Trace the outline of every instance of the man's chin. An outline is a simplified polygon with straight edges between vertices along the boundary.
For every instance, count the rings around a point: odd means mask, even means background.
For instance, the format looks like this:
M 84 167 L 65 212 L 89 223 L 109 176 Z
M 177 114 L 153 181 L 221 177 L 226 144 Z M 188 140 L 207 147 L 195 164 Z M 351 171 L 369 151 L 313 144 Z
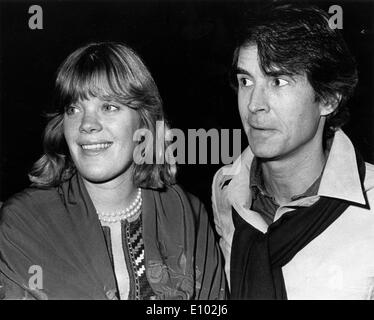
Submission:
M 280 153 L 277 149 L 273 148 L 268 147 L 270 146 L 265 146 L 264 144 L 260 145 L 251 145 L 250 143 L 250 147 L 251 149 L 253 154 L 258 158 L 260 158 L 266 160 L 275 160 L 279 157 Z

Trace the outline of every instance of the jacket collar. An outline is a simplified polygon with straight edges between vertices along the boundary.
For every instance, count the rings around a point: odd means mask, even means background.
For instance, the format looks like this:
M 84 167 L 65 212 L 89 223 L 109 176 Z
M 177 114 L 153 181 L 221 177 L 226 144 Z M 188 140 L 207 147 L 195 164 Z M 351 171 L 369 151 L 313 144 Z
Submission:
M 355 150 L 353 145 L 349 138 L 344 134 L 342 130 L 338 130 L 335 135 L 330 151 L 329 155 L 318 192 L 318 196 L 323 196 L 341 199 L 364 205 L 366 202 L 361 185 L 358 169 Z

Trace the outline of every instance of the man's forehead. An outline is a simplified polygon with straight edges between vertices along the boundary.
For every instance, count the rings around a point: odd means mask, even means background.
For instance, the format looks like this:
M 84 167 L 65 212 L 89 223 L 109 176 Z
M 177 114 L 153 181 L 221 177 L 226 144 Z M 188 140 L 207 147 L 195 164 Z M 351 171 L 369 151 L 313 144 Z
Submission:
M 243 46 L 239 49 L 237 65 L 237 69 L 238 73 L 247 73 L 253 76 L 260 75 L 264 77 L 269 76 L 274 76 L 278 74 L 283 74 L 280 68 L 272 65 L 271 72 L 264 72 L 264 71 L 261 65 L 260 58 L 259 58 L 257 45 L 253 44 L 254 45 L 249 45 Z
M 248 46 L 244 46 L 240 47 L 238 55 L 237 68 L 240 70 L 245 70 L 251 73 L 255 71 L 262 71 L 260 67 L 258 54 L 258 50 L 256 45 L 252 45 Z
M 305 80 L 306 76 L 306 72 L 294 73 L 290 73 L 275 65 L 271 65 L 271 70 L 265 72 L 262 67 L 258 53 L 257 45 L 253 44 L 240 47 L 238 54 L 237 67 L 237 73 L 249 74 L 250 76 L 260 75 L 263 77 L 275 77 L 283 75 L 284 76 L 286 75 L 299 80 Z

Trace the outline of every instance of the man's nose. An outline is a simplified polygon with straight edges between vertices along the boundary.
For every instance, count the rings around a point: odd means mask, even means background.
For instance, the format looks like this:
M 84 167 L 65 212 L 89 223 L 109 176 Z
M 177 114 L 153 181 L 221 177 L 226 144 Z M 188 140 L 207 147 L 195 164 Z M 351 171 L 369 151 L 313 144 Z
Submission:
M 82 118 L 82 120 L 79 128 L 80 132 L 85 133 L 91 133 L 98 132 L 102 130 L 102 125 L 100 120 L 95 112 L 85 112 Z
M 261 111 L 263 111 L 268 112 L 269 108 L 268 106 L 267 91 L 265 87 L 261 85 L 256 85 L 258 86 L 254 86 L 254 87 L 249 98 L 248 104 L 248 108 L 250 112 L 255 113 Z

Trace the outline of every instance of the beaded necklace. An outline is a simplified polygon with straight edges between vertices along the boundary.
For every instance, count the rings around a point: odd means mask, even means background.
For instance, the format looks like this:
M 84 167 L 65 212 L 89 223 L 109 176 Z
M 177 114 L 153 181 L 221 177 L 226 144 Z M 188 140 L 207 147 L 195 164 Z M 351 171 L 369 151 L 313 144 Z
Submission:
M 101 212 L 97 211 L 98 216 L 100 221 L 102 222 L 113 223 L 126 219 L 130 218 L 136 215 L 140 211 L 142 203 L 141 188 L 138 188 L 137 196 L 136 197 L 134 201 L 126 208 L 122 210 L 114 212 L 109 213 L 107 212 Z

